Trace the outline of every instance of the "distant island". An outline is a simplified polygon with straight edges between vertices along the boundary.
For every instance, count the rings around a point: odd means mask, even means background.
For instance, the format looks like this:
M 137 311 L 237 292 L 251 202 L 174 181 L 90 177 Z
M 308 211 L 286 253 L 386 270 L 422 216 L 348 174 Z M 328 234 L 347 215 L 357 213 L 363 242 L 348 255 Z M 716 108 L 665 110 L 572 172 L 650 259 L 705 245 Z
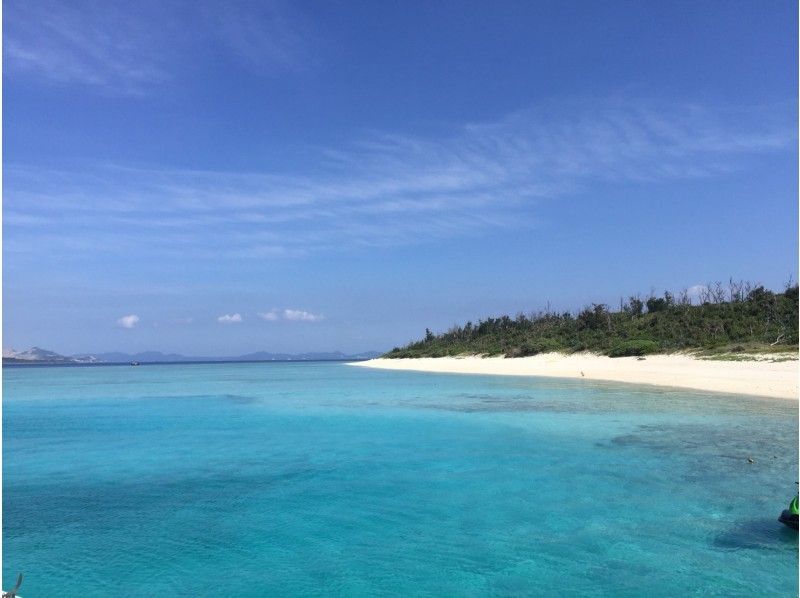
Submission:
M 141 352 L 132 354 L 120 352 L 113 352 L 93 354 L 82 354 L 66 356 L 36 346 L 24 351 L 9 349 L 3 351 L 3 364 L 19 364 L 23 365 L 50 364 L 113 364 L 137 362 L 142 363 L 226 362 L 285 361 L 354 361 L 371 359 L 379 356 L 380 352 L 372 351 L 355 354 L 346 354 L 342 352 L 315 352 L 295 354 L 283 353 L 257 352 L 231 357 L 218 357 L 186 356 L 174 353 L 167 354 L 156 351 Z
M 726 287 L 719 283 L 708 285 L 701 291 L 698 304 L 694 304 L 686 291 L 676 295 L 666 291 L 663 296 L 651 296 L 644 299 L 634 296 L 620 302 L 619 309 L 612 311 L 607 304 L 593 304 L 577 313 L 545 311 L 529 315 L 505 316 L 470 322 L 439 334 L 426 330 L 424 339 L 390 350 L 383 358 L 411 358 L 471 355 L 523 357 L 552 352 L 572 353 L 586 351 L 614 357 L 633 356 L 691 350 L 713 355 L 745 353 L 777 353 L 798 350 L 798 285 L 788 285 L 782 293 L 749 283 L 731 281 Z

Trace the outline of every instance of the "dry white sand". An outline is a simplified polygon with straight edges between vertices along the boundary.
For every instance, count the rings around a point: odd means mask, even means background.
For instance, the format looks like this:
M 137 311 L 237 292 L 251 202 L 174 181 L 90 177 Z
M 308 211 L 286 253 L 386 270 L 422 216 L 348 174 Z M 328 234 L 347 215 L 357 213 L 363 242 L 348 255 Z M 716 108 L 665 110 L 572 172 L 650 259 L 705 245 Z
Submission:
M 361 367 L 446 373 L 557 377 L 653 385 L 798 400 L 798 359 L 776 362 L 764 360 L 732 361 L 699 359 L 686 354 L 654 355 L 642 360 L 635 357 L 615 358 L 586 353 L 566 355 L 557 353 L 549 353 L 530 357 L 516 358 L 466 356 L 460 357 L 401 359 L 377 359 L 350 364 Z

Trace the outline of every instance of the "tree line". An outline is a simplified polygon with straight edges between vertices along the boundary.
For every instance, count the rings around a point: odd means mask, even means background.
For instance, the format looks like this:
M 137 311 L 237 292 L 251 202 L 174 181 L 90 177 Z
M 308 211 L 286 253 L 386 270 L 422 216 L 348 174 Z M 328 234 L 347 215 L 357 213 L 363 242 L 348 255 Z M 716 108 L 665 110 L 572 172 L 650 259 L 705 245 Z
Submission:
M 748 282 L 731 280 L 726 286 L 719 282 L 706 285 L 696 291 L 694 300 L 687 289 L 676 295 L 668 291 L 659 297 L 652 293 L 646 299 L 637 295 L 620 300 L 619 309 L 613 310 L 606 304 L 592 304 L 575 313 L 567 311 L 558 313 L 548 309 L 526 315 L 521 313 L 513 317 L 507 315 L 466 323 L 436 335 L 427 328 L 423 339 L 392 350 L 384 356 L 393 358 L 436 357 L 473 354 L 519 357 L 553 351 L 566 352 L 589 351 L 615 356 L 641 355 L 694 349 L 715 351 L 750 352 L 785 351 L 798 347 L 798 286 L 789 282 L 782 293 Z

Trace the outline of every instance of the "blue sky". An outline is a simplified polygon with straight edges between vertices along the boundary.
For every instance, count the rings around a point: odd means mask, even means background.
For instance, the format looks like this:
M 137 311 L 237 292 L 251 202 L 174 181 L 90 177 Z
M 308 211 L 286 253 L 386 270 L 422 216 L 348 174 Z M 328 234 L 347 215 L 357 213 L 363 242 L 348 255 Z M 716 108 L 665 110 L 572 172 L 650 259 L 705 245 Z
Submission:
M 176 2 L 12 1 L 3 3 L 4 177 L 4 347 L 44 346 L 63 353 L 156 350 L 202 355 L 232 355 L 252 351 L 383 350 L 469 319 L 544 308 L 577 309 L 592 302 L 618 303 L 621 295 L 678 290 L 732 277 L 780 288 L 797 270 L 797 13 L 793 2 Z

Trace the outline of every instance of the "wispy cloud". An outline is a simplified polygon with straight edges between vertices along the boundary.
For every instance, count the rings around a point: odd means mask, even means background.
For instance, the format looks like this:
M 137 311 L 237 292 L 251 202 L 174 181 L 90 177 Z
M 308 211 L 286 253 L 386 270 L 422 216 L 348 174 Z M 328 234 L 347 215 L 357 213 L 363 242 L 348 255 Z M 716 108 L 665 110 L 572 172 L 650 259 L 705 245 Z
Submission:
M 132 3 L 113 1 L 100 3 L 81 0 L 66 3 L 49 0 L 12 0 L 4 4 L 4 70 L 13 76 L 20 74 L 32 75 L 54 82 L 87 85 L 122 94 L 140 94 L 180 73 L 192 73 L 192 68 L 210 47 L 260 72 L 297 68 L 308 65 L 310 60 L 305 21 L 290 6 L 274 0 L 270 2 L 176 2 L 162 3 L 147 1 Z
M 121 317 L 117 320 L 117 325 L 123 328 L 130 329 L 134 328 L 140 320 L 139 315 L 132 314 Z
M 110 165 L 56 172 L 6 164 L 4 216 L 7 224 L 6 251 L 30 251 L 30 235 L 36 233 L 39 246 L 75 252 L 141 250 L 145 246 L 165 257 L 191 254 L 204 259 L 260 259 L 294 257 L 316 252 L 413 244 L 455 237 L 487 235 L 494 231 L 537 226 L 537 207 L 542 201 L 579 194 L 598 184 L 663 183 L 708 177 L 721 177 L 746 166 L 753 157 L 790 150 L 796 134 L 780 110 L 736 109 L 713 111 L 692 105 L 669 105 L 645 101 L 599 100 L 538 106 L 494 122 L 462 126 L 439 138 L 376 134 L 318 154 L 304 175 L 142 169 Z
M 226 314 L 218 317 L 217 320 L 220 323 L 224 324 L 241 323 L 243 320 L 242 316 L 238 313 L 232 314 Z
M 243 1 L 221 4 L 217 2 L 207 2 L 201 6 L 207 31 L 223 48 L 250 67 L 260 71 L 291 70 L 303 70 L 314 62 L 309 25 L 292 4 L 272 0 L 268 1 Z
M 12 75 L 21 72 L 37 75 L 56 82 L 73 82 L 95 86 L 111 87 L 123 93 L 140 92 L 145 85 L 165 79 L 163 60 L 141 14 L 147 12 L 143 5 L 142 11 L 123 11 L 123 4 L 105 3 L 66 3 L 43 0 L 25 1 L 15 0 L 4 4 L 4 49 L 7 72 Z
M 260 318 L 266 321 L 276 321 L 280 318 L 279 314 L 275 308 L 267 312 L 259 312 L 258 314 Z

